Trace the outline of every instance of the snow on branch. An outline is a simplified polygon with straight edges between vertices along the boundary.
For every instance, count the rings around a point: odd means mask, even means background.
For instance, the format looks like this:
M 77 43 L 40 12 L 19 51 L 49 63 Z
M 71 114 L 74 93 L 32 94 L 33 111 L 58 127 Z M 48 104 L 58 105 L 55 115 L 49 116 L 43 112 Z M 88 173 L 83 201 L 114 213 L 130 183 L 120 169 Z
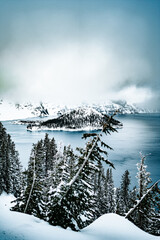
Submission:
M 137 201 L 137 203 L 134 207 L 130 209 L 128 213 L 126 214 L 125 218 L 129 218 L 129 217 L 137 208 L 141 203 L 153 189 L 160 181 L 160 179 L 152 185 L 142 197 L 141 199 Z

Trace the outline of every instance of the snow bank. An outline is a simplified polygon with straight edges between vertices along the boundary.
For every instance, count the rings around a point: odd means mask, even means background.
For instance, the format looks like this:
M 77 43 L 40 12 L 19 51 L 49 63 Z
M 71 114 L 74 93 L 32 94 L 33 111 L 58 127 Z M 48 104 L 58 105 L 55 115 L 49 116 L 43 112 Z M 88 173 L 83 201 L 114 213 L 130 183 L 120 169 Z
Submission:
M 101 217 L 89 226 L 85 228 L 80 232 L 74 232 L 69 229 L 65 230 L 60 227 L 55 227 L 50 225 L 44 221 L 32 216 L 25 214 L 14 212 L 9 211 L 11 204 L 10 202 L 14 200 L 14 196 L 3 193 L 0 197 L 0 240 L 45 240 L 106 240 L 156 240 L 160 239 L 160 237 L 156 237 L 148 234 L 139 229 L 134 225 L 123 217 L 119 216 L 115 214 L 106 214 Z
M 111 214 L 106 214 L 102 216 L 95 221 L 89 226 L 82 230 L 82 232 L 88 236 L 94 236 L 94 238 L 92 239 L 101 240 L 149 240 L 160 239 L 160 237 L 156 237 L 145 232 L 140 229 L 123 217 L 116 214 L 110 213 Z
M 64 230 L 63 228 L 59 227 L 55 227 L 48 224 L 48 223 L 33 216 L 21 213 L 10 211 L 9 209 L 11 206 L 10 201 L 13 201 L 14 199 L 12 195 L 8 195 L 4 193 L 0 197 L 0 240 L 14 240 L 12 239 L 21 240 L 65 240 L 63 239 L 70 240 L 74 239 L 79 240 L 86 240 L 81 233 L 77 233 L 70 230 Z
M 37 126 L 33 126 L 30 130 L 30 128 L 27 129 L 27 131 L 32 131 L 30 132 L 35 131 L 63 131 L 72 132 L 76 132 L 91 131 L 97 131 L 102 129 L 102 127 L 96 127 L 88 126 L 81 128 L 77 128 L 75 129 L 62 127 L 52 128 L 40 126 L 41 127 Z

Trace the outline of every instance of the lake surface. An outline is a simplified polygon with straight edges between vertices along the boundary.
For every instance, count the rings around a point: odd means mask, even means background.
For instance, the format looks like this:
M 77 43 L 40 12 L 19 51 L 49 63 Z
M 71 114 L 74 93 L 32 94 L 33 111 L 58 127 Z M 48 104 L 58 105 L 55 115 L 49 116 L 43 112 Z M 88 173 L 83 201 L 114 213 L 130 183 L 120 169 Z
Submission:
M 110 135 L 104 136 L 103 139 L 106 143 L 114 149 L 114 151 L 108 151 L 109 154 L 108 159 L 114 163 L 116 169 L 113 172 L 115 185 L 119 186 L 122 175 L 127 168 L 130 172 L 131 178 L 131 182 L 132 186 L 137 185 L 137 181 L 136 177 L 137 170 L 136 163 L 140 161 L 140 156 L 139 151 L 146 155 L 148 154 L 146 161 L 147 168 L 151 175 L 153 182 L 160 178 L 160 114 L 140 114 L 136 115 L 120 115 L 116 117 L 123 123 L 123 128 L 118 130 L 118 133 L 113 133 Z M 35 143 L 42 138 L 44 138 L 46 132 L 48 133 L 50 138 L 54 137 L 59 146 L 62 145 L 71 145 L 74 149 L 78 146 L 84 147 L 85 141 L 81 139 L 83 132 L 76 132 L 54 131 L 40 131 L 30 132 L 26 130 L 26 126 L 22 125 L 15 125 L 10 121 L 2 121 L 3 124 L 12 138 L 16 145 L 16 149 L 18 150 L 22 164 L 26 169 L 28 162 L 33 142 Z

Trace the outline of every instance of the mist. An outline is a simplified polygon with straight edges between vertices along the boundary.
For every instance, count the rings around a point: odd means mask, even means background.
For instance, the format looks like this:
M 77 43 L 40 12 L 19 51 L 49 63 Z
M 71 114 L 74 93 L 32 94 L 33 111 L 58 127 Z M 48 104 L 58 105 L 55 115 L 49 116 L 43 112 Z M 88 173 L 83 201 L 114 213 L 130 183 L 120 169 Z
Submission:
M 50 5 L 48 0 L 40 8 L 37 1 L 33 5 L 27 5 L 27 10 L 16 2 L 19 7 L 11 10 L 9 6 L 3 5 L 5 11 L 12 11 L 7 21 L 4 13 L 2 14 L 0 26 L 4 34 L 0 37 L 0 93 L 2 97 L 6 97 L 15 101 L 49 101 L 59 104 L 63 103 L 67 104 L 87 102 L 89 103 L 104 102 L 110 99 L 117 100 L 121 99 L 144 106 L 158 106 L 160 88 L 159 85 L 159 78 L 160 70 L 158 64 L 160 57 L 158 43 L 160 36 L 160 31 L 157 25 L 152 26 L 160 17 L 155 9 L 160 8 L 160 4 L 154 4 L 150 6 L 153 11 L 149 14 L 147 4 L 138 7 L 138 11 L 132 12 L 134 6 L 125 7 L 126 1 L 121 1 L 123 6 L 117 4 L 112 5 L 112 1 L 108 1 L 108 5 L 101 1 L 93 1 L 93 5 L 89 0 L 86 6 L 83 1 L 77 5 L 70 0 L 67 6 L 62 0 L 60 5 Z

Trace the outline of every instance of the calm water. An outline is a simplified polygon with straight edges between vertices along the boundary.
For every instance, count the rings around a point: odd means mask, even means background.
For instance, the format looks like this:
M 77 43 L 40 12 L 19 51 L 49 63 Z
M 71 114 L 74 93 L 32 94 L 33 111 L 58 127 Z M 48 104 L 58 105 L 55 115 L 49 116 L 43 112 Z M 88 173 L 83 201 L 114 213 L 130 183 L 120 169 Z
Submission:
M 154 182 L 160 178 L 160 114 L 140 114 L 138 115 L 125 115 L 116 117 L 123 123 L 123 129 L 119 129 L 118 133 L 114 133 L 108 136 L 104 136 L 105 142 L 112 147 L 115 151 L 109 151 L 109 159 L 114 163 L 116 170 L 113 170 L 115 185 L 118 186 L 122 175 L 127 168 L 130 171 L 132 186 L 137 184 L 137 181 L 135 177 L 137 171 L 136 164 L 140 159 L 139 152 L 141 151 L 145 154 L 149 154 L 147 157 L 146 163 L 148 166 L 148 171 L 151 172 L 151 177 Z M 43 131 L 29 132 L 26 130 L 26 126 L 20 125 L 14 125 L 8 121 L 4 121 L 3 123 L 16 145 L 16 149 L 18 150 L 20 155 L 20 159 L 24 167 L 28 167 L 27 166 L 28 161 L 33 142 L 35 143 L 42 138 L 44 138 L 45 133 L 48 132 L 50 137 L 54 137 L 59 144 L 66 145 L 70 144 L 74 148 L 77 146 L 84 146 L 85 142 L 81 138 L 83 132 L 73 132 L 53 131 L 55 132 L 48 131 Z

